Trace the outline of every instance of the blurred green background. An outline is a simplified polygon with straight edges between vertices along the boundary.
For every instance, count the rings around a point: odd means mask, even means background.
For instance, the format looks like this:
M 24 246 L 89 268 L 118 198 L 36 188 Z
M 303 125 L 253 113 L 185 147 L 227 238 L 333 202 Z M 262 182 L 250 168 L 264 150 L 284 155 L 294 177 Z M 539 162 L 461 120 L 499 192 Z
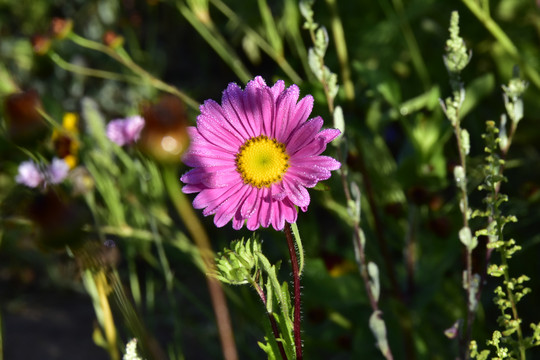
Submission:
M 17 145 L 7 136 L 7 98 L 17 90 L 37 90 L 45 111 L 60 125 L 66 112 L 78 113 L 80 138 L 79 162 L 96 184 L 83 194 L 74 195 L 73 187 L 60 188 L 56 193 L 70 205 L 65 209 L 73 218 L 59 220 L 59 229 L 75 228 L 65 235 L 70 246 L 79 241 L 94 243 L 98 250 L 91 254 L 115 270 L 147 331 L 170 358 L 221 359 L 221 350 L 206 284 L 184 223 L 167 194 L 165 168 L 178 176 L 188 170 L 180 163 L 164 165 L 148 159 L 135 148 L 125 150 L 101 144 L 95 129 L 112 119 L 140 112 L 164 95 L 148 81 L 125 82 L 82 75 L 66 70 L 70 64 L 130 76 L 130 71 L 102 53 L 83 48 L 68 40 L 53 39 L 48 54 L 37 55 L 30 39 L 49 34 L 53 17 L 72 19 L 74 33 L 100 43 L 109 30 L 122 37 L 125 51 L 145 70 L 201 103 L 206 99 L 219 99 L 228 82 L 242 83 L 259 74 L 270 84 L 279 79 L 300 85 L 301 95 L 314 94 L 315 106 L 312 116 L 321 115 L 329 128 L 332 124 L 321 84 L 316 81 L 307 64 L 307 49 L 312 45 L 295 1 L 195 0 L 162 1 L 0 0 L 0 93 L 3 119 L 0 143 L 0 301 L 2 320 L 2 350 L 6 359 L 106 359 L 109 355 L 93 343 L 104 345 L 79 260 L 67 254 L 59 232 L 47 233 L 52 220 L 42 215 L 56 211 L 43 194 L 14 183 L 18 164 L 28 158 L 28 152 L 52 158 L 51 132 L 31 144 Z M 359 183 L 362 193 L 362 226 L 367 236 L 367 257 L 380 266 L 382 286 L 381 302 L 391 347 L 397 359 L 454 359 L 459 345 L 444 335 L 444 330 L 466 315 L 466 299 L 461 283 L 465 252 L 457 236 L 461 220 L 452 171 L 459 160 L 451 127 L 440 108 L 439 99 L 451 94 L 443 58 L 451 11 L 459 10 L 461 33 L 474 56 L 461 76 L 467 90 L 462 127 L 470 131 L 469 184 L 471 208 L 483 208 L 483 195 L 475 188 L 482 182 L 483 134 L 486 120 L 498 120 L 504 112 L 501 85 L 509 82 L 515 64 L 540 72 L 540 5 L 530 0 L 482 1 L 490 7 L 491 15 L 519 50 L 513 57 L 461 1 L 444 0 L 318 1 L 314 4 L 315 20 L 329 30 L 330 42 L 325 64 L 337 74 L 341 87 L 336 102 L 345 110 L 347 165 L 350 179 Z M 308 262 L 303 280 L 303 332 L 306 359 L 381 359 L 367 322 L 371 313 L 355 263 L 351 226 L 338 174 L 326 183 L 330 191 L 310 191 L 312 203 L 308 212 L 299 214 L 298 222 Z M 519 125 L 508 159 L 502 191 L 510 196 L 503 211 L 516 215 L 520 221 L 507 227 L 507 238 L 514 238 L 523 248 L 510 263 L 512 273 L 530 275 L 532 292 L 519 305 L 524 324 L 538 321 L 540 236 L 537 225 L 540 213 L 540 101 L 540 84 L 525 75 L 530 84 L 524 96 L 525 117 Z M 226 292 L 240 359 L 257 359 L 265 356 L 255 343 L 263 339 L 263 307 L 248 287 L 227 287 Z M 487 278 L 472 335 L 482 346 L 495 327 L 498 310 L 491 301 L 496 280 Z M 281 280 L 286 282 L 290 274 L 284 234 L 261 228 L 264 252 L 274 261 L 282 259 Z M 197 211 L 217 252 L 234 239 L 251 236 L 249 230 L 235 231 L 229 225 L 219 230 Z M 338 17 L 343 25 L 350 76 L 336 52 L 335 27 Z M 392 295 L 388 261 L 393 265 L 403 296 L 401 300 Z M 119 333 L 124 344 L 134 333 L 115 314 Z M 480 248 L 473 254 L 475 271 L 482 271 L 485 254 Z M 194 125 L 197 109 L 186 105 L 185 120 Z M 389 250 L 386 260 L 380 248 L 380 236 L 385 237 Z M 484 226 L 482 219 L 472 220 L 472 229 Z M 145 232 L 139 237 L 121 229 L 127 228 Z M 540 358 L 539 350 L 531 350 L 529 359 Z M 374 214 L 380 219 L 384 233 L 376 226 Z M 352 89 L 342 85 L 349 77 Z M 95 225 L 111 230 L 93 231 Z M 370 194 L 377 207 L 369 206 Z

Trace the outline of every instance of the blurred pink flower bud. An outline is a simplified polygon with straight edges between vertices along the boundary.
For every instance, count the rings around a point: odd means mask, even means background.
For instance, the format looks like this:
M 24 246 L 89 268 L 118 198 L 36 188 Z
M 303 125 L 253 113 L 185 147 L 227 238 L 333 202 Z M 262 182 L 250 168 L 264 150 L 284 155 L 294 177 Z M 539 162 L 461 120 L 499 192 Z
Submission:
M 123 119 L 116 119 L 109 122 L 107 126 L 107 137 L 112 141 L 120 146 L 132 143 L 138 140 L 141 132 L 145 124 L 144 119 L 140 116 L 136 115 Z

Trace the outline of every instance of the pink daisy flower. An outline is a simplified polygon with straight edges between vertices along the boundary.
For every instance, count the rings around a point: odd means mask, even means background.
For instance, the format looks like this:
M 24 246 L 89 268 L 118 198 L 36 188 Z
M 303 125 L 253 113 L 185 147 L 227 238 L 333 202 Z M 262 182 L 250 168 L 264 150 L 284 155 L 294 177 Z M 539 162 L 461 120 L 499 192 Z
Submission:
M 324 121 L 320 116 L 307 120 L 313 108 L 313 97 L 308 95 L 298 102 L 299 89 L 295 84 L 286 89 L 283 81 L 278 81 L 270 88 L 259 75 L 247 84 L 245 91 L 232 82 L 223 93 L 221 105 L 209 99 L 200 107 L 201 113 L 197 118 L 197 126 L 187 128 L 192 142 L 183 159 L 185 164 L 194 168 L 180 178 L 186 184 L 182 189 L 184 193 L 199 193 L 192 202 L 195 208 L 202 209 L 205 216 L 215 214 L 214 223 L 219 228 L 232 220 L 233 229 L 241 229 L 245 221 L 248 229 L 253 230 L 271 225 L 277 230 L 283 230 L 285 222 L 294 223 L 297 218 L 297 206 L 305 212 L 310 202 L 310 197 L 306 188 L 314 187 L 319 181 L 328 179 L 331 175 L 330 171 L 339 169 L 341 164 L 333 158 L 319 155 L 325 150 L 327 144 L 339 135 L 340 131 L 336 129 L 321 130 Z

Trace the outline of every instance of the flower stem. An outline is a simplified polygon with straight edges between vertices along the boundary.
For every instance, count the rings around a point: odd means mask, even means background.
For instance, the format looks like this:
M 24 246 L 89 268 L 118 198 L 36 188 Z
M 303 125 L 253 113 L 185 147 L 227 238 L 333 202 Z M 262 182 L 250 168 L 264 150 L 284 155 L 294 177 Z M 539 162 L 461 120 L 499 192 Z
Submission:
M 229 66 L 242 82 L 247 83 L 252 77 L 248 70 L 244 65 L 239 57 L 234 50 L 228 44 L 228 43 L 211 21 L 203 22 L 197 17 L 193 10 L 181 1 L 177 1 L 176 4 L 179 11 L 193 27 L 207 42 L 221 58 Z
M 345 37 L 345 33 L 341 19 L 338 10 L 336 0 L 325 0 L 330 10 L 331 18 L 331 25 L 339 63 L 340 65 L 343 81 L 346 99 L 351 103 L 354 99 L 355 95 L 353 82 L 351 78 L 351 73 Z
M 283 360 L 288 360 L 284 347 L 282 342 L 278 340 L 280 336 L 276 321 L 274 317 L 273 313 L 267 310 L 267 314 L 270 322 L 273 334 L 276 340 L 276 342 L 280 352 L 280 354 Z M 260 286 L 252 279 L 249 279 L 251 284 L 255 289 L 261 300 L 265 306 L 265 309 L 267 306 L 267 300 L 264 292 Z
M 296 360 L 303 360 L 302 351 L 301 328 L 301 299 L 300 278 L 299 269 L 295 245 L 295 241 L 297 244 L 301 239 L 293 239 L 290 223 L 286 223 L 285 228 L 285 233 L 289 250 L 289 251 L 293 273 L 294 293 L 294 326 L 293 330 L 296 350 Z
M 298 84 L 302 83 L 302 79 L 295 71 L 285 58 L 282 53 L 277 51 L 256 31 L 250 27 L 232 10 L 221 0 L 211 0 L 212 4 L 226 16 L 231 22 L 235 24 L 247 35 L 251 36 L 258 46 L 269 56 L 273 59 L 284 72 L 294 83 Z
M 168 191 L 170 198 L 197 246 L 205 266 L 205 273 L 212 273 L 215 266 L 214 257 L 207 234 L 187 198 L 180 190 L 176 172 L 174 167 L 170 166 L 164 166 L 162 171 L 165 185 Z M 237 360 L 238 356 L 234 339 L 233 332 L 230 320 L 229 312 L 223 290 L 218 280 L 208 276 L 207 275 L 206 279 L 209 290 L 219 332 L 223 352 L 225 360 Z
M 162 91 L 169 93 L 178 97 L 188 106 L 195 110 L 199 109 L 199 103 L 177 88 L 164 82 L 151 74 L 133 61 L 125 51 L 123 48 L 113 49 L 103 44 L 79 36 L 74 33 L 70 33 L 69 39 L 78 45 L 82 47 L 103 53 L 107 55 L 126 67 L 139 76 L 144 79 L 152 86 Z M 95 76 L 100 73 L 103 73 L 101 77 L 111 78 L 111 73 L 99 70 L 87 69 L 93 71 Z M 70 72 L 76 69 L 74 67 Z M 126 79 L 130 79 L 128 76 Z
M 484 26 L 488 30 L 504 49 L 519 65 L 527 75 L 532 83 L 538 88 L 540 88 L 540 74 L 524 60 L 519 51 L 512 41 L 500 27 L 491 17 L 489 12 L 489 8 L 482 9 L 480 5 L 475 0 L 461 0 Z

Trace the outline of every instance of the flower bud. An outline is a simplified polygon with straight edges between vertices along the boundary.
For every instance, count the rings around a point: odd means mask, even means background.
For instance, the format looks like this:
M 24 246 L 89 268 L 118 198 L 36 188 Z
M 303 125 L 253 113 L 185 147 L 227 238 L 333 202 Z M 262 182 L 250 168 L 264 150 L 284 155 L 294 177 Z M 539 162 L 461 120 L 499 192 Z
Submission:
M 71 33 L 73 26 L 73 21 L 70 19 L 65 19 L 57 17 L 56 17 L 52 19 L 51 26 L 51 32 L 54 38 L 60 39 L 64 39 L 70 33 Z
M 107 46 L 111 48 L 115 49 L 122 46 L 124 42 L 124 38 L 121 36 L 110 30 L 104 34 L 103 39 L 103 43 Z
M 44 55 L 49 51 L 51 44 L 51 40 L 48 36 L 42 35 L 35 35 L 31 37 L 31 44 L 34 51 L 37 55 Z
M 42 106 L 39 94 L 34 89 L 28 91 L 13 94 L 6 97 L 4 106 L 8 137 L 18 145 L 29 145 L 36 142 L 36 140 L 44 135 L 48 128 L 43 119 L 39 110 Z
M 171 163 L 176 163 L 181 161 L 181 155 L 187 148 L 189 144 L 189 137 L 187 133 L 187 117 L 185 107 L 182 101 L 176 97 L 168 95 L 163 97 L 156 104 L 143 107 L 142 113 L 146 123 L 143 129 L 138 143 L 142 150 L 160 162 Z

